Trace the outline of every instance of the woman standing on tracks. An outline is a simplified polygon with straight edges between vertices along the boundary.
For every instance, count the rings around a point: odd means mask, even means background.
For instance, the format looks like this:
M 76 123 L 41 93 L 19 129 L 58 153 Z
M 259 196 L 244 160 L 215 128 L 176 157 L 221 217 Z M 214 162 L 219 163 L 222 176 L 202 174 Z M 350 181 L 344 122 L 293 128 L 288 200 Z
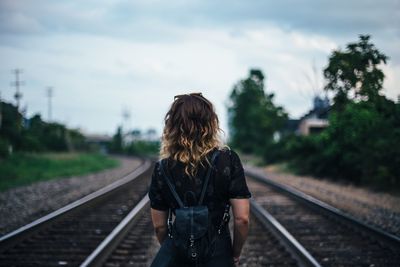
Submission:
M 219 122 L 212 103 L 199 93 L 194 93 L 175 96 L 172 106 L 166 115 L 160 155 L 163 160 L 156 163 L 153 174 L 149 192 L 152 219 L 157 238 L 161 245 L 170 236 L 167 221 L 171 216 L 170 210 L 174 215 L 179 203 L 171 190 L 171 183 L 178 196 L 183 201 L 185 206 L 194 206 L 201 197 L 204 180 L 208 180 L 205 190 L 203 205 L 207 206 L 212 225 L 218 230 L 219 234 L 215 233 L 215 244 L 212 254 L 206 262 L 191 264 L 185 263 L 176 255 L 172 255 L 172 263 L 168 266 L 194 266 L 217 267 L 239 266 L 239 259 L 243 245 L 247 237 L 249 225 L 249 200 L 251 196 L 246 183 L 242 164 L 237 154 L 228 148 L 221 145 L 219 137 Z M 231 238 L 226 218 L 231 206 L 232 208 L 234 226 L 233 243 Z M 213 165 L 211 158 L 213 154 L 218 154 Z M 210 168 L 211 167 L 209 179 L 205 179 Z

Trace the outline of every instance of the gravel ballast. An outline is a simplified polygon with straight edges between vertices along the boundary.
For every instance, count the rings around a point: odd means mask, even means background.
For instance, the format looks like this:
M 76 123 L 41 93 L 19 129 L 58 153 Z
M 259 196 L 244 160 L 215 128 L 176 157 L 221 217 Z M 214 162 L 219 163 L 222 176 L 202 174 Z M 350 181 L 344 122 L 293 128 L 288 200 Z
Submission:
M 121 178 L 138 167 L 141 161 L 137 159 L 125 157 L 114 157 L 121 162 L 118 167 L 113 168 L 90 174 L 81 176 L 75 176 L 62 178 L 39 182 L 29 185 L 10 189 L 0 193 L 0 236 L 12 231 L 28 223 L 64 206 Z
M 272 180 L 295 188 L 301 191 L 327 203 L 359 219 L 393 234 L 400 237 L 400 197 L 386 193 L 373 191 L 371 189 L 349 185 L 342 184 L 327 180 L 323 180 L 308 176 L 302 176 L 281 172 L 276 166 L 272 166 L 261 168 L 256 168 L 252 166 L 246 166 L 246 167 L 265 174 Z

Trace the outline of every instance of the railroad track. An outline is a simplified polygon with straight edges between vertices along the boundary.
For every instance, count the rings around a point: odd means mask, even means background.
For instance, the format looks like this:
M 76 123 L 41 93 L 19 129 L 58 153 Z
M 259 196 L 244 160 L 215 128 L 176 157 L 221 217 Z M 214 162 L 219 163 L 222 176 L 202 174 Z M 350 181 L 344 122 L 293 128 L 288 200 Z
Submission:
M 158 243 L 155 237 L 150 218 L 148 198 L 145 197 L 137 209 L 127 216 L 126 221 L 121 223 L 116 231 L 109 236 L 86 260 L 81 266 L 102 266 L 111 267 L 122 266 L 147 267 L 149 266 L 159 247 Z M 252 215 L 252 219 L 248 241 L 243 251 L 242 266 L 252 267 L 267 266 L 309 266 L 301 263 L 307 262 L 297 256 L 295 250 L 287 248 L 287 243 L 280 243 L 279 241 L 282 237 L 276 234 L 271 228 L 277 225 L 270 226 L 269 222 L 270 218 L 265 218 L 265 210 L 263 214 Z
M 257 206 L 262 208 L 275 218 L 315 261 L 316 264 L 323 266 L 400 266 L 400 238 L 392 235 L 358 220 L 329 205 L 296 190 L 269 180 L 265 175 L 247 170 L 246 175 L 252 178 L 247 181 Z
M 81 265 L 82 267 L 91 266 L 104 266 L 108 267 L 125 266 L 145 267 L 149 266 L 159 247 L 153 231 L 149 211 L 149 200 L 147 195 L 116 228 Z M 252 200 L 252 215 L 248 240 L 243 250 L 242 262 L 242 266 L 252 267 L 265 266 L 319 266 L 315 259 L 271 216 L 268 212 Z
M 296 258 L 295 254 L 286 247 L 288 246 L 279 240 L 282 238 L 273 231 L 276 230 L 269 225 L 269 218 L 264 217 L 265 214 L 257 214 L 257 216 L 253 206 L 250 221 L 250 228 L 248 238 L 243 249 L 241 257 L 241 266 L 251 267 L 270 266 L 280 266 L 284 267 L 291 266 L 299 266 L 300 264 Z M 231 225 L 231 231 L 234 229 Z
M 0 238 L 0 266 L 79 266 L 114 229 L 141 200 L 147 193 L 153 164 L 149 161 L 144 161 L 137 169 L 113 183 L 68 205 L 6 235 Z
M 151 221 L 150 214 L 149 199 L 147 195 L 146 195 L 114 230 L 86 259 L 80 266 L 82 267 L 91 266 L 105 266 L 109 267 L 118 266 L 126 266 L 145 267 L 149 266 L 158 248 Z
M 247 172 L 247 175 L 253 177 L 248 182 L 254 197 L 251 203 L 251 222 L 248 240 L 243 250 L 241 266 L 251 267 L 268 266 L 399 266 L 400 260 L 399 252 L 400 244 L 396 237 L 369 226 L 345 215 L 338 210 L 308 196 L 276 184 L 269 184 L 267 178 L 258 174 Z M 147 203 L 143 206 L 144 212 L 137 218 L 138 224 L 132 224 L 120 232 L 126 232 L 108 248 L 103 250 L 99 249 L 97 254 L 84 264 L 84 266 L 148 266 L 159 247 L 153 233 Z
M 263 266 L 399 266 L 400 259 L 399 252 L 400 243 L 396 238 L 343 215 L 337 210 L 300 193 L 270 182 L 265 176 L 255 173 L 247 172 L 249 186 L 253 194 L 251 205 L 252 215 L 248 240 L 243 250 L 242 266 L 250 267 Z M 128 178 L 124 177 L 127 184 L 117 186 L 101 200 L 92 201 L 98 204 L 84 204 L 78 211 L 70 207 L 60 211 L 61 215 L 53 216 L 48 224 L 46 219 L 36 223 L 40 226 L 28 226 L 0 239 L 0 266 L 105 266 L 109 267 L 120 266 L 130 266 L 143 267 L 149 265 L 159 246 L 154 235 L 149 212 L 149 200 L 146 193 L 151 167 L 147 162 L 148 166 L 143 166 Z M 129 195 L 129 199 L 122 197 Z M 318 203 L 310 204 L 309 201 Z

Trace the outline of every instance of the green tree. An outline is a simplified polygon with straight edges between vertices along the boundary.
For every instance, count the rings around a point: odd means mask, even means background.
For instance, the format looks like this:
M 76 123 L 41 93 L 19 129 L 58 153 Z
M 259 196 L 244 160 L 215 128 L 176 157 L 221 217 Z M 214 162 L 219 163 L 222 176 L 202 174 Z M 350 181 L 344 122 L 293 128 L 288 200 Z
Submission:
M 2 123 L 0 129 L 0 137 L 2 140 L 2 144 L 7 147 L 6 150 L 8 150 L 8 146 L 11 146 L 13 150 L 18 150 L 21 146 L 22 142 L 21 131 L 22 127 L 21 124 L 22 118 L 22 114 L 17 110 L 16 106 L 5 102 L 1 102 L 2 108 Z
M 40 114 L 35 114 L 29 119 L 24 118 L 22 114 L 18 111 L 16 107 L 11 104 L 6 103 L 2 103 L 2 123 L 0 129 L 0 155 L 4 157 L 8 155 L 8 152 L 11 146 L 13 151 L 64 151 L 74 149 L 85 149 L 85 137 L 78 131 L 69 129 L 64 125 L 57 123 L 47 123 L 42 120 Z M 22 120 L 26 122 L 24 125 L 21 124 Z
M 117 131 L 114 135 L 112 139 L 112 141 L 109 148 L 111 152 L 116 153 L 122 153 L 123 151 L 122 128 L 120 125 L 117 129 Z
M 396 186 L 400 185 L 400 171 L 398 167 L 400 164 L 400 104 L 397 104 L 390 100 L 385 99 L 386 107 L 384 110 L 378 109 L 374 102 L 367 101 L 356 103 L 350 102 L 340 114 L 334 112 L 330 118 L 330 125 L 327 130 L 323 133 L 325 140 L 319 158 L 330 163 L 326 172 L 331 176 L 338 177 L 355 182 L 372 183 L 382 186 Z
M 230 141 L 232 146 L 246 153 L 252 153 L 262 155 L 265 151 L 273 142 L 273 134 L 281 128 L 287 117 L 286 113 L 282 107 L 275 106 L 273 102 L 274 93 L 266 94 L 264 91 L 264 76 L 261 70 L 253 69 L 249 72 L 249 77 L 240 81 L 234 86 L 230 96 L 230 103 L 228 107 L 228 112 L 230 135 Z
M 290 140 L 286 145 L 289 157 L 298 170 L 320 176 L 326 176 L 336 179 L 348 180 L 356 183 L 371 184 L 380 187 L 400 188 L 400 124 L 400 105 L 380 94 L 382 87 L 384 76 L 378 65 L 387 61 L 387 57 L 377 49 L 369 40 L 369 36 L 360 36 L 360 42 L 348 44 L 346 51 L 334 51 L 329 59 L 328 67 L 324 70 L 324 74 L 328 81 L 326 89 L 334 92 L 334 107 L 329 116 L 329 126 L 319 135 L 308 136 Z
M 327 80 L 327 84 L 324 90 L 331 91 L 335 94 L 334 99 L 334 108 L 338 110 L 343 110 L 345 105 L 351 100 L 368 101 L 375 101 L 383 85 L 384 74 L 378 66 L 383 63 L 386 64 L 388 57 L 379 51 L 370 41 L 370 35 L 360 35 L 358 43 L 351 43 L 347 45 L 345 50 L 335 50 L 330 57 L 328 66 L 324 69 L 324 76 Z

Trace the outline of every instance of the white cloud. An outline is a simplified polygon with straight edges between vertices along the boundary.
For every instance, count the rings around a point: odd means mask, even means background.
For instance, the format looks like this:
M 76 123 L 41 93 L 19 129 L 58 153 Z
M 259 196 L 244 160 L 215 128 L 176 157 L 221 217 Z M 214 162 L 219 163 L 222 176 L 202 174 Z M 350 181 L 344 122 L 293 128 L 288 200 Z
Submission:
M 55 87 L 54 100 L 54 117 L 73 126 L 79 125 L 87 130 L 112 133 L 122 120 L 122 107 L 129 107 L 132 112 L 131 125 L 142 128 L 155 127 L 161 131 L 163 117 L 175 94 L 193 91 L 201 91 L 215 103 L 224 131 L 227 127 L 225 103 L 233 85 L 248 75 L 248 70 L 254 67 L 261 68 L 267 76 L 266 91 L 276 93 L 276 102 L 286 108 L 292 116 L 299 117 L 310 108 L 313 83 L 307 80 L 307 75 L 313 78 L 312 65 L 313 60 L 318 68 L 317 77 L 322 88 L 322 69 L 327 63 L 328 56 L 332 50 L 349 42 L 356 41 L 357 35 L 351 40 L 343 40 L 341 36 L 309 32 L 294 28 L 288 30 L 268 20 L 255 22 L 242 19 L 240 23 L 220 23 L 211 17 L 202 22 L 195 20 L 203 17 L 192 11 L 202 7 L 203 2 L 194 2 L 188 8 L 188 13 L 179 19 L 164 15 L 166 7 L 160 4 L 152 14 L 152 6 L 144 2 L 139 3 L 104 1 L 95 5 L 91 2 L 84 4 L 69 1 L 56 4 L 41 2 L 42 9 L 11 3 L 15 1 L 6 1 L 8 13 L 0 12 L 0 18 L 21 14 L 20 18 L 3 27 L 3 39 L 0 43 L 0 55 L 3 60 L 0 66 L 0 78 L 1 88 L 6 88 L 2 96 L 11 101 L 13 92 L 9 85 L 11 78 L 10 70 L 20 66 L 25 70 L 23 77 L 26 81 L 24 88 L 24 101 L 28 101 L 30 113 L 39 112 L 46 114 L 45 86 L 51 85 Z M 397 95 L 400 76 L 399 61 L 397 54 L 399 38 L 389 31 L 390 43 L 385 43 L 385 36 L 378 36 L 377 41 L 378 47 L 384 46 L 388 55 L 396 55 L 384 69 L 387 78 L 385 85 L 387 95 L 392 97 Z M 184 2 L 175 1 L 173 7 L 181 7 Z M 41 34 L 26 34 L 28 28 Z M 180 21 L 191 16 L 195 17 L 193 21 Z

